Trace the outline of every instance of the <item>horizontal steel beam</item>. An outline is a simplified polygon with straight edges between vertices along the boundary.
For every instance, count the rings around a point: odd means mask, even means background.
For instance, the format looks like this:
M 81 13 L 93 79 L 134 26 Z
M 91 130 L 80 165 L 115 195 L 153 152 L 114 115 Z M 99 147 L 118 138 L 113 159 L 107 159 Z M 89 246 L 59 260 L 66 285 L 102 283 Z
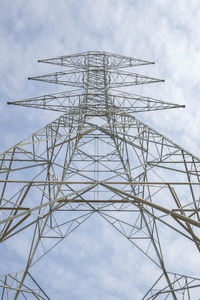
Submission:
M 44 181 L 36 180 L 32 181 L 28 180 L 0 180 L 0 183 L 23 183 L 42 184 L 95 184 L 100 184 L 104 183 L 110 185 L 120 185 L 118 184 L 125 185 L 200 185 L 200 182 L 137 182 L 121 181 L 123 182 L 117 181 L 109 181 L 111 182 L 103 181 Z

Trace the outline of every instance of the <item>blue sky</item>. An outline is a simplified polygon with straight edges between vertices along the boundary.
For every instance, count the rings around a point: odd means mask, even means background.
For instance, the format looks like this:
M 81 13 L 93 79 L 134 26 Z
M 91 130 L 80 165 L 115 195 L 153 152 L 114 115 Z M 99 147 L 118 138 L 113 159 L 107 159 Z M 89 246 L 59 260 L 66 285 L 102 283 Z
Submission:
M 40 112 L 23 107 L 7 106 L 7 102 L 59 91 L 62 87 L 27 80 L 27 77 L 60 70 L 59 66 L 55 67 L 37 63 L 37 59 L 41 59 L 90 50 L 102 50 L 157 62 L 152 66 L 146 66 L 135 69 L 139 73 L 167 80 L 166 82 L 135 88 L 132 92 L 164 100 L 186 105 L 186 109 L 179 109 L 148 113 L 138 117 L 196 155 L 200 156 L 200 142 L 199 137 L 200 115 L 199 103 L 200 99 L 200 43 L 200 2 L 196 0 L 131 0 L 80 0 L 76 1 L 64 0 L 55 1 L 51 0 L 1 0 L 0 21 L 0 126 L 1 135 L 0 144 L 0 153 L 56 118 L 60 114 L 44 111 Z M 42 279 L 43 287 L 50 287 L 50 294 L 56 299 L 62 299 L 67 291 L 68 295 L 65 299 L 132 299 L 131 295 L 135 295 L 139 298 L 144 275 L 147 283 L 150 276 L 148 272 L 148 261 L 141 265 L 143 259 L 137 251 L 120 236 L 97 218 L 95 227 L 91 229 L 92 220 L 72 235 L 66 243 L 53 250 L 50 256 L 41 261 L 41 266 L 37 265 L 34 273 L 40 272 Z M 176 264 L 179 272 L 198 276 L 199 266 L 196 262 L 197 256 L 183 240 L 172 241 L 168 254 L 170 268 Z M 25 237 L 23 243 L 12 245 L 8 243 L 8 249 L 12 249 L 16 255 L 11 267 L 20 267 L 24 257 Z M 181 250 L 183 246 L 188 249 L 189 264 L 185 265 L 186 258 Z M 7 254 L 4 258 L 3 266 L 9 265 L 9 258 Z M 64 292 L 62 287 L 68 284 Z M 132 281 L 136 282 L 133 288 Z M 92 292 L 93 298 L 89 296 Z
M 59 69 L 46 65 L 38 64 L 37 59 L 50 57 L 90 50 L 104 50 L 151 60 L 156 62 L 155 66 L 141 67 L 136 70 L 142 73 L 166 79 L 165 83 L 140 88 L 136 88 L 136 93 L 140 91 L 145 94 L 162 99 L 170 100 L 187 106 L 185 110 L 164 112 L 147 117 L 154 120 L 156 127 L 161 126 L 161 130 L 167 128 L 159 122 L 164 119 L 168 124 L 168 129 L 172 129 L 174 123 L 169 120 L 178 120 L 176 127 L 177 132 L 176 137 L 190 149 L 191 141 L 196 144 L 199 113 L 196 108 L 198 104 L 199 76 L 199 5 L 198 1 L 192 0 L 188 8 L 187 1 L 115 1 L 59 1 L 59 5 L 52 1 L 12 1 L 12 5 L 7 1 L 1 0 L 1 7 L 0 31 L 1 47 L 0 51 L 1 57 L 0 67 L 1 77 L 1 98 L 0 109 L 2 113 L 1 126 L 6 134 L 2 138 L 0 144 L 1 150 L 29 134 L 45 123 L 46 117 L 42 118 L 38 115 L 36 123 L 35 112 L 25 113 L 29 110 L 7 107 L 6 102 L 10 100 L 20 99 L 37 95 L 47 91 L 57 91 L 57 87 L 28 81 L 26 77 L 52 71 Z M 26 132 L 19 130 L 17 140 L 13 129 L 20 126 L 19 119 L 29 122 L 29 126 L 25 128 Z M 182 129 L 186 130 L 186 134 L 182 135 Z M 200 148 L 195 146 L 195 153 Z M 11 118 L 14 126 L 10 124 Z

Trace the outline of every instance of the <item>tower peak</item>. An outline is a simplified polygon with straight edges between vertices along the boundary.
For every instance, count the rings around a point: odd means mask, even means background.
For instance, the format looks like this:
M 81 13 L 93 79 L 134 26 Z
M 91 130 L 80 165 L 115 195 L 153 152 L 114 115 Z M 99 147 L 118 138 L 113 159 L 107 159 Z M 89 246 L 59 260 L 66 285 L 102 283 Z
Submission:
M 88 68 L 88 65 L 92 65 L 96 67 L 98 67 L 103 64 L 107 66 L 107 69 L 123 68 L 130 67 L 145 65 L 154 64 L 154 62 L 139 59 L 132 57 L 121 55 L 111 53 L 103 51 L 88 51 L 86 52 L 85 52 L 69 55 L 60 56 L 41 60 L 38 60 L 38 62 L 46 63 L 64 66 L 70 67 L 74 67 L 82 69 L 84 69 Z

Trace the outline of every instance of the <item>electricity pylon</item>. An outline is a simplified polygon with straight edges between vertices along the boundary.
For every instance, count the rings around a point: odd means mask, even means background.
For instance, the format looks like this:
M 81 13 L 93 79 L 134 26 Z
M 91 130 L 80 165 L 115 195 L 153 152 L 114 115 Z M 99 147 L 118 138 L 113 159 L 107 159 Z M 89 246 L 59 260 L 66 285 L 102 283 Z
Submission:
M 196 250 L 200 251 L 199 229 L 200 225 L 199 185 L 200 179 L 200 159 L 196 157 L 158 132 L 154 130 L 136 118 L 136 113 L 175 108 L 183 106 L 117 90 L 121 87 L 160 82 L 161 80 L 122 70 L 131 67 L 152 64 L 151 62 L 105 52 L 90 51 L 83 53 L 42 60 L 40 62 L 57 65 L 66 66 L 68 70 L 30 78 L 36 80 L 79 88 L 58 93 L 7 103 L 10 104 L 62 112 L 61 116 L 46 126 L 1 154 L 0 159 L 1 173 L 1 204 L 0 208 L 1 242 L 13 239 L 27 230 L 31 237 L 29 254 L 23 271 L 0 276 L 1 299 L 50 299 L 35 278 L 31 274 L 31 267 L 53 248 L 93 215 L 97 214 L 120 233 L 149 259 L 157 267 L 159 274 L 150 288 L 144 292 L 143 300 L 152 299 L 197 299 L 200 293 L 200 279 L 172 272 L 166 267 L 160 230 L 164 227 L 173 232 L 173 237 L 181 235 L 195 245 Z

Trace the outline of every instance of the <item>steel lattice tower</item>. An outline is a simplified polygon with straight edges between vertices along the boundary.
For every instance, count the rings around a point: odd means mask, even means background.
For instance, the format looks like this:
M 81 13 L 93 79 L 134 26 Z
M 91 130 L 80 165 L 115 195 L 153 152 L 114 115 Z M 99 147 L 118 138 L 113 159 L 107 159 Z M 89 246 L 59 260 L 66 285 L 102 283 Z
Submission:
M 172 272 L 166 268 L 159 232 L 164 226 L 175 235 L 181 235 L 190 240 L 198 252 L 200 248 L 199 230 L 200 224 L 199 186 L 200 178 L 200 159 L 196 157 L 161 134 L 138 120 L 135 116 L 137 112 L 142 112 L 175 108 L 183 106 L 121 91 L 117 88 L 163 81 L 122 70 L 131 67 L 152 64 L 151 62 L 105 52 L 91 51 L 83 53 L 42 60 L 40 62 L 68 67 L 68 70 L 30 78 L 34 80 L 75 87 L 75 89 L 53 94 L 7 103 L 35 108 L 58 111 L 62 113 L 60 117 L 0 155 L 0 192 L 1 198 L 0 215 L 1 243 L 13 238 L 26 230 L 32 232 L 29 255 L 23 271 L 0 276 L 1 299 L 50 299 L 31 273 L 31 267 L 38 262 L 46 254 L 90 217 L 96 213 L 120 233 L 158 268 L 159 276 L 154 279 L 154 283 L 144 294 L 143 299 L 196 299 L 200 292 L 200 279 Z M 129 299 L 135 299 L 133 294 Z

